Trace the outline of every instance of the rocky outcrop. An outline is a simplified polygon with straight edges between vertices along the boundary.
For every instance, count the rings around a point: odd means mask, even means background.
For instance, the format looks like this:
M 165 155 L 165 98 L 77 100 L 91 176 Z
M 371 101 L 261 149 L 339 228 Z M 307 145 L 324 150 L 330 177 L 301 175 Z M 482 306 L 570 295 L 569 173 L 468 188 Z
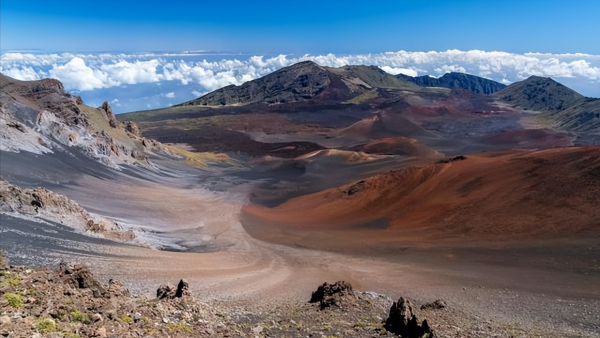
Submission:
M 45 188 L 23 189 L 12 184 L 0 177 L 0 213 L 8 213 L 18 217 L 31 217 L 64 224 L 88 233 L 108 238 L 129 241 L 134 239 L 135 235 L 131 230 L 127 230 L 115 222 L 99 216 L 93 216 L 76 202 L 63 195 L 55 193 Z
M 451 72 L 452 73 L 447 73 L 438 78 L 432 77 L 428 75 L 416 77 L 400 74 L 396 75 L 397 78 L 401 80 L 411 82 L 423 87 L 441 87 L 453 89 L 458 88 L 465 89 L 478 94 L 492 94 L 505 88 L 507 86 L 495 81 L 472 75 L 463 73 Z
M 123 122 L 125 131 L 126 131 L 131 134 L 139 137 L 141 136 L 140 131 L 138 127 L 135 123 L 130 121 Z
M 385 322 L 385 328 L 389 331 L 405 338 L 431 338 L 435 337 L 426 319 L 420 322 L 414 312 L 412 305 L 410 301 L 401 297 L 398 301 L 394 303 L 390 309 L 389 315 Z
M 176 288 L 169 284 L 163 284 L 157 289 L 156 296 L 157 299 L 169 299 L 180 298 L 185 295 L 189 295 L 189 286 L 187 282 L 181 279 Z
M 60 262 L 58 274 L 62 281 L 76 288 L 83 289 L 90 289 L 95 298 L 102 297 L 107 291 L 105 287 L 95 279 L 87 266 L 78 264 L 71 266 L 64 262 Z
M 112 128 L 116 128 L 119 126 L 119 122 L 116 118 L 111 106 L 110 105 L 106 100 L 98 109 L 102 110 L 105 114 L 105 116 L 107 120 Z
M 356 299 L 351 284 L 344 281 L 338 281 L 333 284 L 323 283 L 312 295 L 309 303 L 319 303 L 321 309 L 333 306 L 339 307 L 355 303 Z
M 158 142 L 141 137 L 138 127 L 132 122 L 121 123 L 117 119 L 109 103 L 105 101 L 98 109 L 84 105 L 80 97 L 65 93 L 61 83 L 57 80 L 47 79 L 36 81 L 19 81 L 0 74 L 2 82 L 0 97 L 0 150 L 15 152 L 26 151 L 42 154 L 65 150 L 72 147 L 108 166 L 119 169 L 121 164 L 150 164 L 144 152 L 167 152 L 165 147 Z

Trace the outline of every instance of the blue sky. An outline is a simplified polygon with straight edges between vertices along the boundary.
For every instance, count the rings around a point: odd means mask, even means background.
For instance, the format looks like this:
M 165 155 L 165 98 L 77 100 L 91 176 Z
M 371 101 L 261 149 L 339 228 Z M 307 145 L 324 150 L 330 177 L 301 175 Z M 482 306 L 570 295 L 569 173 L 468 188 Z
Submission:
M 241 84 L 302 60 L 312 60 L 323 66 L 340 67 L 346 65 L 375 65 L 392 74 L 441 76 L 445 73 L 455 71 L 481 76 L 507 84 L 522 80 L 532 75 L 550 77 L 587 96 L 600 98 L 600 0 L 502 0 L 474 0 L 318 1 L 248 1 L 219 0 L 201 1 L 136 1 L 0 0 L 0 73 L 22 80 L 35 80 L 47 77 L 59 79 L 68 91 L 81 96 L 92 107 L 109 100 L 117 113 L 163 107 L 187 101 L 229 84 Z
M 388 1 L 186 1 L 179 0 L 161 1 L 69 1 L 1 0 L 0 5 L 0 47 L 2 51 L 21 49 L 39 49 L 46 52 L 153 51 L 175 51 L 198 50 L 241 52 L 260 54 L 273 54 L 374 53 L 399 50 L 420 51 L 457 49 L 464 50 L 478 49 L 487 51 L 600 54 L 600 0 L 561 1 L 557 0 L 449 1 L 408 0 Z

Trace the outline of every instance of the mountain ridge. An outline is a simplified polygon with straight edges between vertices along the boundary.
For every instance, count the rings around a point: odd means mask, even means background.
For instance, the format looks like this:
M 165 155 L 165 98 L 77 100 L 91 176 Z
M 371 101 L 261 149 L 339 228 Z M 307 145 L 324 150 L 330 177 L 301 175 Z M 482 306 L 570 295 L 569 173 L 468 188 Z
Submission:
M 491 80 L 469 74 L 456 72 L 449 72 L 438 78 L 432 77 L 428 75 L 414 77 L 403 74 L 396 75 L 397 78 L 401 80 L 411 82 L 423 87 L 441 87 L 453 89 L 456 88 L 460 88 L 465 89 L 477 94 L 492 94 L 506 87 L 504 84 Z

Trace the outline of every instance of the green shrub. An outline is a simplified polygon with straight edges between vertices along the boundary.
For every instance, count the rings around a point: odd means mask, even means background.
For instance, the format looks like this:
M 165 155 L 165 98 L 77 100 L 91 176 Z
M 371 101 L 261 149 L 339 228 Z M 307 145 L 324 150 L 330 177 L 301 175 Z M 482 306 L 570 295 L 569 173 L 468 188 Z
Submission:
M 0 271 L 0 276 L 4 276 L 4 280 L 0 285 L 5 286 L 17 286 L 21 284 L 21 282 L 20 278 L 16 273 L 12 273 L 7 271 L 2 271 L 1 273 Z
M 14 308 L 21 308 L 23 305 L 23 301 L 20 295 L 15 293 L 6 293 L 5 295 L 4 293 L 4 298 L 8 300 L 9 305 Z
M 132 323 L 133 321 L 132 317 L 125 315 L 124 314 L 121 318 L 124 322 L 128 323 Z
M 57 329 L 55 321 L 49 318 L 40 318 L 34 322 L 34 325 L 36 329 L 46 333 L 55 332 L 57 331 Z
M 70 317 L 72 322 L 79 322 L 84 324 L 88 324 L 91 323 L 90 317 L 85 313 L 84 313 L 77 310 L 72 312 L 71 311 Z
M 166 326 L 167 331 L 173 332 L 178 331 L 185 333 L 190 333 L 192 332 L 192 328 L 183 321 L 181 321 L 176 324 L 174 323 L 168 323 Z

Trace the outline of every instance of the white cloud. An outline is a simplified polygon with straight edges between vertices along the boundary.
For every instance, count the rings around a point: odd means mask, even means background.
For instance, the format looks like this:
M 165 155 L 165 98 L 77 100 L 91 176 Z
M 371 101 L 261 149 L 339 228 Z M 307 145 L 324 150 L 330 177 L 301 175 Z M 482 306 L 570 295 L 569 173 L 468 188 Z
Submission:
M 133 84 L 155 82 L 159 81 L 163 78 L 157 74 L 157 68 L 159 61 L 155 59 L 148 61 L 141 61 L 129 62 L 124 60 L 111 64 L 103 64 L 100 68 L 104 71 L 108 78 L 120 83 Z
M 401 51 L 372 54 L 338 55 L 305 55 L 298 57 L 279 55 L 273 57 L 228 55 L 214 56 L 209 61 L 206 54 L 184 53 L 156 54 L 152 53 L 122 54 L 46 54 L 8 53 L 2 54 L 0 70 L 7 75 L 24 80 L 32 80 L 50 76 L 61 80 L 68 90 L 88 91 L 107 88 L 148 83 L 167 85 L 171 81 L 176 81 L 184 86 L 189 86 L 188 90 L 197 96 L 230 84 L 239 84 L 262 76 L 300 61 L 311 60 L 323 66 L 336 67 L 347 65 L 375 65 L 392 74 L 405 74 L 413 76 L 429 74 L 439 76 L 447 72 L 457 71 L 482 76 L 505 83 L 511 83 L 534 75 L 550 77 L 574 84 L 579 84 L 579 88 L 589 88 L 591 83 L 600 83 L 600 55 L 532 53 L 518 54 L 496 51 L 489 52 L 477 50 L 464 51 L 456 50 L 416 52 Z M 600 92 L 600 90 L 591 88 L 590 92 Z
M 66 88 L 70 89 L 85 90 L 92 90 L 94 89 L 120 85 L 120 83 L 110 80 L 105 73 L 98 69 L 93 69 L 87 66 L 82 58 L 76 57 L 64 65 L 58 65 L 54 64 L 52 68 L 49 72 L 50 77 L 56 78 L 63 82 Z
M 454 72 L 466 73 L 466 72 L 465 68 L 457 65 L 444 65 L 440 67 L 434 69 L 434 71 L 440 74 L 442 74 Z
M 25 66 L 26 67 L 18 68 L 16 67 L 5 69 L 2 67 L 0 67 L 0 72 L 10 77 L 21 80 L 30 81 L 34 80 L 38 80 L 46 76 L 45 72 L 38 72 L 31 67 Z
M 394 75 L 401 74 L 402 74 L 414 77 L 418 76 L 418 72 L 417 71 L 413 69 L 403 68 L 396 68 L 388 66 L 379 67 L 386 72 Z
M 173 98 L 175 97 L 175 93 L 173 92 L 169 92 L 168 94 L 167 92 L 164 96 L 167 98 Z

